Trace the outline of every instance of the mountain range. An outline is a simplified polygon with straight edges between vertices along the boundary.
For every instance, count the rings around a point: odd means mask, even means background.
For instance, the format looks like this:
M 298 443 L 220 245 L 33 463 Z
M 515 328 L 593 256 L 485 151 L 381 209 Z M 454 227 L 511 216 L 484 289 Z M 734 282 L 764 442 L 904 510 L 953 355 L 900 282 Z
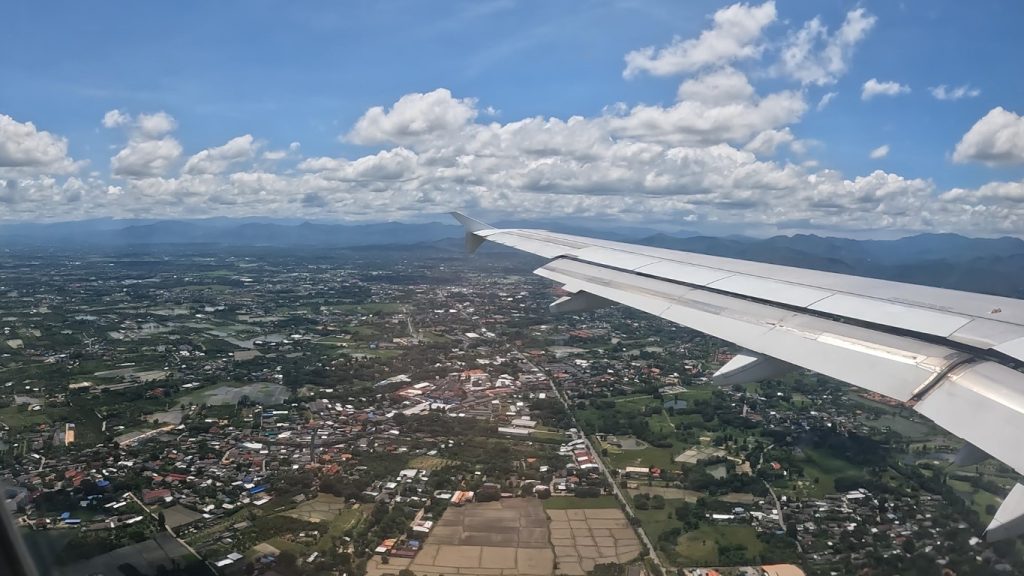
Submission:
M 955 234 L 923 234 L 892 240 L 859 240 L 803 234 L 765 238 L 703 236 L 689 230 L 664 231 L 613 225 L 597 227 L 554 221 L 496 221 L 495 227 L 528 227 L 715 255 L 1015 297 L 1024 297 L 1024 240 L 1012 237 L 992 238 L 971 238 Z M 342 224 L 275 220 L 218 218 L 205 220 L 176 220 L 160 221 L 104 219 L 46 224 L 0 224 L 0 247 L 103 247 L 108 248 L 167 245 L 262 246 L 281 248 L 306 247 L 365 249 L 387 245 L 392 249 L 431 250 L 448 255 L 462 250 L 462 227 L 446 223 L 406 223 Z

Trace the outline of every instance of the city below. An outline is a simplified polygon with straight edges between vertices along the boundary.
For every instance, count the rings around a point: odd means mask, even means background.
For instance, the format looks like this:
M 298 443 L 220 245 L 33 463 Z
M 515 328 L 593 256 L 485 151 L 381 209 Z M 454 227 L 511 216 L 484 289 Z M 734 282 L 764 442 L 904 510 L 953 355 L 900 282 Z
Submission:
M 709 377 L 738 351 L 729 344 L 621 306 L 578 315 L 552 315 L 546 306 L 561 295 L 552 282 L 530 275 L 540 260 L 494 248 L 471 256 L 437 242 L 404 246 L 294 249 L 241 247 L 21 248 L 0 254 L 0 401 L 0 444 L 5 502 L 42 573 L 77 574 L 569 575 L 726 574 L 797 576 L 804 574 L 988 574 L 1021 570 L 1021 549 L 1014 540 L 989 544 L 980 537 L 1017 475 L 997 460 L 967 467 L 950 464 L 963 443 L 901 404 L 806 371 L 745 386 L 715 387 Z

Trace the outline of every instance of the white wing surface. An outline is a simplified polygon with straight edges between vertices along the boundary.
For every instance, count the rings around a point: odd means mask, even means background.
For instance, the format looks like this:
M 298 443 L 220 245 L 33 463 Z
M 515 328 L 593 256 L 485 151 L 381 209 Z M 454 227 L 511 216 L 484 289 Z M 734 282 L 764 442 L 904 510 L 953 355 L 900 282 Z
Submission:
M 626 305 L 737 344 L 747 350 L 715 374 L 716 381 L 729 384 L 766 378 L 800 366 L 904 402 L 969 443 L 967 451 L 988 453 L 1024 475 L 1024 374 L 1014 369 L 1024 358 L 1024 301 L 1013 299 L 608 241 L 531 229 L 498 229 L 454 212 L 466 229 L 467 248 L 472 251 L 486 240 L 552 259 L 534 272 L 561 284 L 572 296 L 553 302 L 552 311 L 577 311 L 613 303 Z M 1024 485 L 1016 486 L 986 530 L 990 541 L 1024 533 Z

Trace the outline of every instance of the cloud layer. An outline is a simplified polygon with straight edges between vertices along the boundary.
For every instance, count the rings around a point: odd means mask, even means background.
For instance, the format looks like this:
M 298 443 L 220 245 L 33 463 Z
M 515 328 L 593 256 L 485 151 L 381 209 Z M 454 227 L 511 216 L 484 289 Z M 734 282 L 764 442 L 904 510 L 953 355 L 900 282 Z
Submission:
M 638 82 L 643 74 L 678 77 L 677 88 L 660 104 L 609 104 L 603 112 L 591 116 L 529 117 L 500 122 L 474 97 L 441 88 L 412 93 L 368 109 L 338 138 L 350 155 L 304 156 L 298 141 L 276 149 L 249 132 L 187 155 L 177 138 L 178 122 L 170 113 L 109 110 L 99 122 L 122 142 L 110 159 L 108 175 L 89 171 L 68 156 L 68 140 L 0 114 L 0 218 L 16 220 L 109 216 L 185 217 L 262 215 L 383 220 L 410 218 L 456 209 L 502 217 L 578 216 L 609 217 L 633 221 L 745 225 L 750 230 L 905 231 L 942 229 L 973 233 L 1024 233 L 1024 191 L 1020 182 L 993 182 L 975 189 L 940 189 L 931 181 L 878 170 L 856 177 L 818 166 L 812 154 L 820 144 L 800 137 L 800 123 L 812 108 L 824 109 L 838 94 L 818 87 L 836 84 L 877 19 L 862 7 L 849 11 L 833 31 L 819 17 L 779 32 L 781 42 L 767 42 L 764 30 L 789 25 L 778 21 L 773 1 L 760 4 L 737 4 L 715 12 L 703 33 L 627 53 L 623 75 Z M 997 107 L 977 122 L 954 148 L 952 161 L 1004 165 L 1024 163 L 1024 118 Z M 871 79 L 862 85 L 863 99 L 909 92 L 900 82 Z M 766 76 L 749 73 L 753 64 L 770 75 L 770 91 L 756 88 Z M 885 158 L 890 148 L 886 144 L 868 153 L 871 158 Z M 952 100 L 960 88 L 943 91 Z

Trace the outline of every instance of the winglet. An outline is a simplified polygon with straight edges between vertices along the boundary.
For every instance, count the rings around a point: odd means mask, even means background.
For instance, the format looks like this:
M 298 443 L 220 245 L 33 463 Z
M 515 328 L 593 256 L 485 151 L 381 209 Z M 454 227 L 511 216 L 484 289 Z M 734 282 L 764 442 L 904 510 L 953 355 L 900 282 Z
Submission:
M 997 510 L 985 533 L 988 541 L 992 542 L 1017 536 L 1024 533 L 1024 485 L 1016 484 Z
M 467 253 L 473 254 L 485 240 L 485 238 L 475 233 L 484 230 L 492 229 L 494 228 L 478 220 L 473 219 L 458 212 L 451 212 L 451 215 L 465 227 L 465 242 Z
M 467 233 L 471 233 L 489 229 L 493 229 L 493 227 L 483 222 L 476 220 L 458 212 L 451 212 L 450 214 L 461 224 L 463 225 Z

